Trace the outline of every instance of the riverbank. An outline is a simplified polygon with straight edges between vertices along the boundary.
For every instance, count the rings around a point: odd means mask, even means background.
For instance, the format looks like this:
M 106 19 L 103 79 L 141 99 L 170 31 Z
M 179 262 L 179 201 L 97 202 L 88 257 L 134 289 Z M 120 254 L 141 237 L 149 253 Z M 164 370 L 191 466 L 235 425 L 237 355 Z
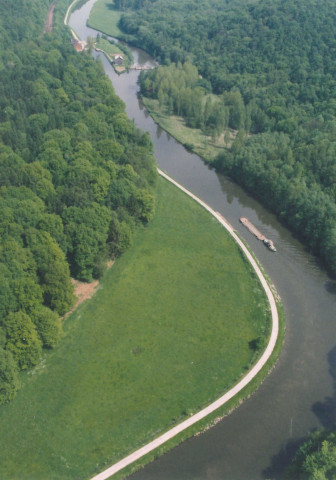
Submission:
M 238 383 L 222 396 L 208 406 L 159 437 L 92 478 L 91 480 L 106 480 L 119 472 L 132 465 L 163 445 L 167 447 L 167 443 L 205 418 L 209 421 L 208 417 L 229 402 L 233 397 L 237 402 L 237 395 L 256 378 L 261 371 L 268 363 L 271 358 L 274 354 L 277 346 L 283 342 L 279 342 L 279 321 L 278 310 L 274 296 L 260 268 L 248 249 L 222 215 L 214 211 L 206 204 L 196 196 L 190 192 L 167 175 L 163 171 L 159 170 L 159 174 L 182 191 L 211 214 L 229 233 L 239 246 L 254 270 L 265 291 L 271 310 L 272 325 L 270 338 L 266 348 L 262 356 L 253 367 Z M 216 417 L 212 424 L 218 423 L 222 417 Z M 211 424 L 209 422 L 206 429 L 210 428 Z
M 219 152 L 225 148 L 224 136 L 214 138 L 207 135 L 199 129 L 194 129 L 187 127 L 184 118 L 173 115 L 169 115 L 165 107 L 160 107 L 158 100 L 152 99 L 142 96 L 141 97 L 142 101 L 149 113 L 157 124 L 183 145 L 190 151 L 194 152 L 210 164 L 213 163 Z M 231 142 L 237 133 L 233 132 L 230 132 L 230 136 Z
M 116 77 L 106 60 L 102 58 L 105 71 L 111 80 L 117 93 L 125 102 L 128 115 L 133 118 L 139 128 L 149 131 L 154 143 L 157 161 L 160 167 L 223 214 L 237 230 L 255 252 L 283 298 L 286 311 L 286 341 L 275 371 L 243 406 L 205 433 L 185 442 L 132 476 L 135 480 L 184 480 L 188 478 L 207 478 L 210 470 L 214 479 L 231 478 L 246 480 L 246 471 L 251 480 L 261 480 L 265 478 L 281 478 L 279 471 L 288 461 L 293 443 L 302 438 L 312 429 L 319 428 L 320 420 L 311 407 L 329 396 L 333 389 L 333 376 L 330 376 L 329 359 L 334 347 L 334 327 L 331 312 L 335 310 L 335 287 L 315 261 L 285 227 L 279 223 L 271 213 L 238 186 L 207 165 L 198 157 L 190 153 L 157 126 L 137 99 L 137 75 L 135 71 L 122 77 Z M 279 254 L 275 256 L 261 245 L 237 221 L 242 216 L 248 217 L 258 228 L 275 241 Z M 95 34 L 84 26 L 90 12 L 83 8 L 83 14 L 76 15 L 72 25 L 81 32 L 82 38 Z M 151 62 L 151 58 L 132 47 L 134 56 L 139 56 L 139 65 Z M 242 450 L 245 456 L 242 462 Z
M 270 369 L 272 364 L 280 351 L 283 338 L 283 328 L 282 329 L 282 334 L 279 343 L 280 347 L 277 350 L 274 358 L 271 359 L 268 365 L 268 367 L 263 374 L 259 377 L 256 372 L 251 374 L 252 375 L 250 378 L 250 372 L 248 376 L 250 382 L 256 374 L 256 379 L 254 379 L 260 383 L 266 374 L 266 370 Z M 234 401 L 231 406 L 227 405 L 227 408 L 224 413 L 222 412 L 223 415 L 239 404 L 242 400 L 242 398 L 245 398 L 250 395 L 251 391 L 250 388 L 247 388 L 240 397 L 235 397 Z M 216 412 L 216 416 L 212 419 L 211 413 L 207 412 L 206 416 L 211 415 L 206 420 L 204 427 L 207 428 L 213 423 L 216 423 L 218 420 L 218 412 Z M 165 451 L 178 443 L 183 440 L 181 438 L 177 438 L 173 440 L 173 444 L 170 442 L 162 447 L 164 451 Z M 184 431 L 182 435 L 184 439 L 195 433 L 193 433 L 190 428 L 187 433 Z M 147 458 L 142 460 L 142 462 L 146 463 L 150 460 Z M 276 340 L 275 342 L 273 338 L 274 343 L 272 346 L 272 350 L 275 346 Z M 197 432 L 199 432 L 200 425 L 197 426 Z M 264 365 L 270 359 L 266 359 L 266 361 L 262 364 Z M 243 386 L 241 388 L 237 388 L 239 392 Z M 216 406 L 216 409 L 221 407 L 220 406 Z M 278 319 L 275 323 L 278 324 Z M 269 356 L 271 351 L 268 351 Z M 253 386 L 250 383 L 249 387 Z M 198 421 L 200 420 L 198 418 L 195 422 Z M 267 354 L 266 351 L 263 356 Z M 192 420 L 191 425 L 194 423 Z M 283 327 L 283 322 L 281 326 Z M 277 325 L 276 331 L 278 327 Z M 227 399 L 226 401 L 223 403 L 226 403 Z M 155 455 L 157 455 L 157 451 L 156 453 Z M 137 466 L 136 468 L 138 468 L 138 464 Z M 269 348 L 266 349 L 269 350 Z M 246 384 L 243 385 L 246 386 Z M 259 361 L 258 364 L 259 366 Z

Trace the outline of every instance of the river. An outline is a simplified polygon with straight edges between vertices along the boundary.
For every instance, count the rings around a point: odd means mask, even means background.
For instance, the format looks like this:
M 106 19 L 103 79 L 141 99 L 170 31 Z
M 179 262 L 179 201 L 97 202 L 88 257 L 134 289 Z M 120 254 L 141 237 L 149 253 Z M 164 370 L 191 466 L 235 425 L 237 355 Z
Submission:
M 168 134 L 155 124 L 138 98 L 138 70 L 118 76 L 103 55 L 98 54 L 106 73 L 111 80 L 116 92 L 126 104 L 126 112 L 138 127 L 150 133 L 155 147 L 155 154 L 159 167 L 202 199 L 226 218 L 250 246 L 274 284 L 283 301 L 286 317 L 286 335 L 283 349 L 275 368 L 256 392 L 236 410 L 208 431 L 183 443 L 130 477 L 134 480 L 244 480 L 281 479 L 283 469 L 295 448 L 312 429 L 331 426 L 336 418 L 336 332 L 335 326 L 336 285 L 302 245 L 275 217 L 237 185 L 211 168 L 198 156 L 188 152 Z M 86 27 L 86 21 L 95 0 L 90 1 L 72 14 L 69 23 L 80 37 L 95 36 L 97 32 Z M 257 228 L 274 241 L 278 253 L 272 253 L 239 223 L 240 216 L 248 217 Z M 153 64 L 153 59 L 141 50 L 131 47 L 135 62 L 140 65 Z

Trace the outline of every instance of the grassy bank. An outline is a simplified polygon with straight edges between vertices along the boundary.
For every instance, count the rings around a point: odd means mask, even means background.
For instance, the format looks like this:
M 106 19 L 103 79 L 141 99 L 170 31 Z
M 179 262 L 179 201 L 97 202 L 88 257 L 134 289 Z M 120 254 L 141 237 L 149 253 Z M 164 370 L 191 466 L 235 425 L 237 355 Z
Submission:
M 219 396 L 233 384 L 256 358 L 257 354 L 251 344 L 257 338 L 265 339 L 258 345 L 263 349 L 268 333 L 270 320 L 265 297 L 249 266 L 223 228 L 198 205 L 164 181 L 159 179 L 157 213 L 152 223 L 137 235 L 134 245 L 108 272 L 94 298 L 80 307 L 65 323 L 65 339 L 30 375 L 23 377 L 23 387 L 14 402 L 0 408 L 0 478 L 4 480 L 84 479 L 118 460 Z
M 128 69 L 129 69 L 131 65 L 133 60 L 132 55 L 130 51 L 124 47 L 120 48 L 119 44 L 113 42 L 105 38 L 100 37 L 98 43 L 97 41 L 94 48 L 101 50 L 105 54 L 107 58 L 112 64 L 117 73 L 122 73 Z M 116 54 L 122 55 L 123 59 L 123 63 L 121 66 L 114 64 L 114 58 Z
M 118 25 L 120 18 L 122 12 L 116 9 L 112 0 L 98 0 L 93 7 L 89 18 L 87 23 L 89 27 L 96 29 L 108 35 L 115 37 L 120 37 L 121 32 Z
M 158 100 L 142 97 L 142 101 L 155 122 L 182 144 L 189 150 L 194 152 L 210 163 L 212 163 L 219 153 L 225 146 L 224 135 L 214 138 L 207 135 L 199 129 L 194 129 L 187 127 L 184 118 L 168 114 L 166 107 L 160 107 Z M 229 133 L 231 141 L 235 136 L 236 132 L 233 131 Z

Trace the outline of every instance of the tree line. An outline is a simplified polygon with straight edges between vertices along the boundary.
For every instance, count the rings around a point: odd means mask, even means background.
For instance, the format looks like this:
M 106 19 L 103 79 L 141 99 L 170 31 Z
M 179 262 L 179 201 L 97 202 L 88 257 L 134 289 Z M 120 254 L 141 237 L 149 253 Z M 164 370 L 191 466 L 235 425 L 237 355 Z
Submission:
M 232 177 L 256 196 L 296 232 L 312 251 L 320 256 L 331 273 L 335 275 L 336 220 L 335 215 L 336 185 L 335 132 L 336 56 L 336 33 L 334 27 L 336 16 L 336 4 L 330 0 L 317 3 L 313 0 L 264 0 L 244 2 L 237 0 L 167 1 L 157 0 L 153 4 L 142 7 L 134 12 L 131 8 L 122 15 L 121 24 L 127 39 L 142 46 L 168 67 L 156 73 L 150 72 L 141 79 L 144 95 L 154 96 L 173 113 L 184 115 L 188 124 L 216 134 L 225 133 L 229 127 L 239 131 L 234 144 L 223 151 L 215 162 L 216 167 Z M 184 84 L 186 73 L 174 64 L 197 66 L 199 77 L 190 75 L 189 83 Z M 211 96 L 211 92 L 217 94 L 217 102 Z M 192 72 L 190 66 L 182 69 Z M 182 77 L 178 80 L 178 68 Z
M 141 94 L 147 97 L 157 99 L 161 107 L 163 106 L 167 108 L 169 114 L 181 116 L 185 118 L 187 126 L 194 128 L 199 128 L 209 133 L 215 134 L 222 131 L 231 123 L 229 108 L 225 103 L 224 99 L 211 95 L 211 85 L 199 76 L 197 68 L 193 65 L 189 63 L 179 64 L 172 63 L 168 66 L 161 66 L 153 70 L 146 72 L 141 72 L 140 79 Z
M 148 222 L 154 214 L 156 170 L 149 135 L 139 131 L 126 115 L 123 103 L 115 94 L 103 68 L 86 54 L 79 54 L 71 47 L 69 34 L 50 34 L 37 36 L 36 31 L 42 32 L 48 2 L 18 0 L 14 2 L 1 2 L 1 10 L 0 31 L 6 31 L 6 42 L 1 44 L 0 57 L 0 273 L 1 280 L 0 301 L 0 404 L 13 398 L 19 385 L 18 372 L 32 367 L 38 363 L 44 348 L 53 348 L 62 336 L 62 323 L 60 319 L 73 305 L 74 298 L 70 275 L 79 280 L 90 281 L 103 275 L 108 259 L 121 255 L 131 243 L 136 228 Z M 13 12 L 13 17 L 5 14 L 7 7 Z M 18 33 L 17 28 L 24 24 L 25 28 Z
M 184 117 L 187 126 L 200 129 L 209 135 L 218 136 L 230 128 L 236 130 L 243 130 L 247 133 L 257 133 L 264 129 L 265 116 L 256 103 L 251 100 L 246 106 L 239 90 L 231 90 L 219 95 L 212 94 L 212 87 L 210 82 L 199 75 L 197 67 L 188 62 L 184 63 L 178 62 L 177 64 L 172 63 L 168 66 L 162 66 L 147 72 L 141 72 L 140 78 L 141 94 L 147 97 L 157 99 L 160 105 L 167 108 L 168 113 Z

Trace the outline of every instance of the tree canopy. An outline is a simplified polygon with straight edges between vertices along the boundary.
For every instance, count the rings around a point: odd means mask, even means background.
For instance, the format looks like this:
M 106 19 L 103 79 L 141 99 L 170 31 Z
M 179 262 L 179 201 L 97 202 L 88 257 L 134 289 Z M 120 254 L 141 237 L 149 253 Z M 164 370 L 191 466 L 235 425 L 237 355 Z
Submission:
M 336 5 L 332 0 L 274 0 L 200 0 L 156 0 L 133 11 L 131 3 L 121 18 L 121 26 L 126 33 L 125 38 L 137 43 L 150 52 L 166 66 L 142 76 L 142 94 L 158 99 L 172 113 L 184 116 L 189 126 L 200 128 L 212 135 L 223 135 L 230 128 L 240 132 L 232 146 L 227 141 L 227 148 L 219 155 L 215 165 L 259 198 L 299 235 L 314 253 L 320 255 L 331 272 L 336 273 L 335 245 L 336 219 L 335 213 L 336 187 L 336 158 L 335 153 L 336 35 L 335 31 Z
M 286 478 L 289 480 L 333 480 L 336 476 L 336 436 L 334 432 L 328 432 L 324 431 L 312 434 L 310 438 L 300 447 L 287 471 Z

